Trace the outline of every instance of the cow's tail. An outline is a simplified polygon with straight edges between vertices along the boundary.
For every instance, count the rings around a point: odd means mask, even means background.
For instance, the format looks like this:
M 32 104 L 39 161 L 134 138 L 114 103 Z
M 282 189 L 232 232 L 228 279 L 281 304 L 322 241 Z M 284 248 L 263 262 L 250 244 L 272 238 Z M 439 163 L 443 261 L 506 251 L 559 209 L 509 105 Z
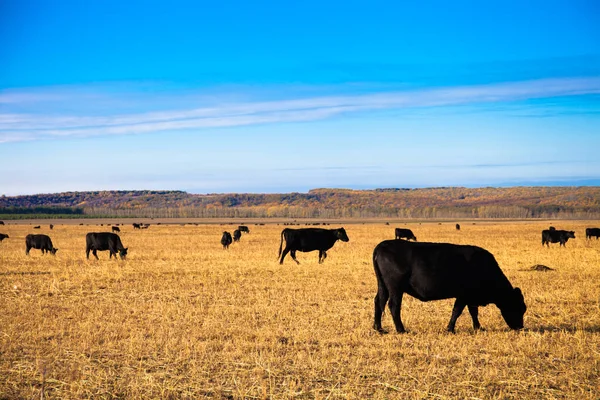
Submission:
M 373 255 L 373 263 L 375 274 L 377 279 L 378 289 L 377 295 L 375 301 L 377 301 L 382 313 L 385 313 L 385 306 L 389 297 L 389 292 L 386 286 L 381 273 L 378 262 L 378 250 L 379 246 L 374 249 Z
M 281 239 L 278 255 L 278 259 L 280 258 L 282 251 L 282 247 L 284 238 L 284 234 L 285 230 L 286 229 L 282 230 L 281 235 Z

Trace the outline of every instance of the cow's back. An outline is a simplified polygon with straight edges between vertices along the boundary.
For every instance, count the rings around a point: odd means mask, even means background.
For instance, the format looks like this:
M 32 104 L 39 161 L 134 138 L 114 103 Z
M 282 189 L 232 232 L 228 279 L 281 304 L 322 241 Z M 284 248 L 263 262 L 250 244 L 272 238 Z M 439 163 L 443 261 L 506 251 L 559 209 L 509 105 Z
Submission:
M 286 228 L 283 232 L 286 242 L 289 246 L 295 250 L 301 251 L 328 250 L 334 245 L 338 238 L 335 234 L 334 230 L 319 228 L 310 228 L 294 229 Z

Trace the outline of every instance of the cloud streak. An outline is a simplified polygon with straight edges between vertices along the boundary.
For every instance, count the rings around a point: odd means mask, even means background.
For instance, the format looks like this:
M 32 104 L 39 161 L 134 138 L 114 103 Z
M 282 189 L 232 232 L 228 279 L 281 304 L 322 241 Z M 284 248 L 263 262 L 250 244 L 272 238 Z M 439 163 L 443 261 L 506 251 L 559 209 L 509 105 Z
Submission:
M 484 85 L 462 86 L 338 96 L 328 96 L 270 101 L 251 101 L 232 103 L 216 103 L 212 106 L 184 109 L 146 112 L 118 115 L 90 116 L 67 111 L 52 115 L 35 111 L 23 112 L 15 111 L 0 113 L 0 143 L 33 140 L 112 135 L 140 134 L 165 131 L 255 125 L 320 120 L 351 113 L 393 109 L 451 106 L 471 104 L 493 103 L 600 93 L 600 77 L 545 79 Z M 10 105 L 41 102 L 51 98 L 60 98 L 43 93 L 38 97 L 30 92 L 22 96 L 17 93 L 0 93 L 0 102 L 7 111 Z

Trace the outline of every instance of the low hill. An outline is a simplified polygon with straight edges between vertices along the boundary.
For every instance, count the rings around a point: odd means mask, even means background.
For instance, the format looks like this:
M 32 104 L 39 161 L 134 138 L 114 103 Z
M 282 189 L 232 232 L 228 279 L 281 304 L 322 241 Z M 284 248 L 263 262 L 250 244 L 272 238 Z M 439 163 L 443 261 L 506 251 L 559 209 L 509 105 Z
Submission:
M 333 189 L 315 189 L 305 193 L 259 194 L 192 194 L 182 191 L 108 191 L 76 192 L 0 197 L 0 213 L 5 217 L 45 215 L 72 217 L 110 217 L 241 217 L 340 218 L 363 218 L 374 217 L 397 218 L 600 218 L 600 187 L 539 187 L 483 188 L 439 187 L 414 189 L 391 188 L 367 190 Z

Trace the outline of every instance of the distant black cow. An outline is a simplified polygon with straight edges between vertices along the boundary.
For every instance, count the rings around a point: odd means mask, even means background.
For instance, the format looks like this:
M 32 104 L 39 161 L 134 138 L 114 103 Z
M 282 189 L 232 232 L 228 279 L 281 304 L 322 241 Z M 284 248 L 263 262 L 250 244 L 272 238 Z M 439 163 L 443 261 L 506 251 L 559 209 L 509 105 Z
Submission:
M 378 291 L 374 301 L 374 329 L 380 332 L 385 332 L 381 325 L 381 319 L 384 308 L 389 298 L 389 308 L 397 332 L 404 333 L 405 329 L 401 320 L 401 307 L 403 294 L 406 293 L 422 301 L 427 301 L 456 298 L 450 321 L 447 327 L 447 331 L 454 332 L 456 321 L 466 305 L 471 315 L 474 329 L 479 330 L 481 326 L 478 319 L 478 307 L 493 303 L 499 308 L 504 319 L 511 329 L 523 329 L 523 316 L 526 310 L 523 296 L 519 288 L 514 288 L 503 273 L 493 255 L 484 249 L 473 246 L 438 243 L 417 243 L 395 240 L 386 240 L 377 245 L 372 256 L 378 284 Z
M 39 229 L 42 227 L 40 226 L 34 226 L 33 229 Z
M 132 224 L 134 229 L 139 229 L 141 228 L 141 224 L 138 223 L 134 223 Z
M 395 238 L 398 239 L 405 238 L 408 240 L 412 240 L 417 241 L 417 239 L 414 235 L 412 231 L 409 229 L 399 228 L 395 228 Z
M 456 226 L 456 230 L 460 230 L 461 228 L 460 229 L 460 224 L 457 223 Z
M 112 226 L 111 231 L 114 232 L 120 232 L 120 228 L 116 226 Z
M 49 227 L 51 230 L 53 229 L 54 225 L 52 224 L 50 224 Z
M 86 258 L 89 259 L 90 250 L 98 260 L 97 251 L 102 251 L 109 250 L 109 260 L 114 255 L 116 260 L 118 253 L 121 259 L 126 259 L 127 251 L 129 249 L 124 247 L 118 235 L 110 232 L 92 232 L 86 234 Z
M 57 248 L 54 248 L 51 240 L 49 236 L 42 234 L 28 234 L 26 237 L 26 255 L 29 255 L 30 249 L 38 249 L 42 251 L 42 254 L 49 253 L 55 255 L 58 250 Z
M 241 232 L 250 233 L 250 231 L 248 227 L 243 225 L 239 225 L 241 226 L 238 226 L 238 230 Z
M 232 237 L 230 233 L 226 231 L 224 231 L 221 240 L 221 244 L 222 244 L 224 249 L 228 249 L 229 245 L 232 243 Z
M 280 264 L 283 264 L 284 258 L 289 252 L 293 260 L 298 264 L 300 264 L 296 258 L 296 251 L 307 252 L 319 250 L 319 263 L 323 262 L 327 256 L 326 251 L 333 247 L 333 246 L 338 239 L 348 243 L 349 239 L 344 228 L 333 229 L 313 228 L 304 228 L 296 229 L 286 228 L 281 233 L 281 241 L 279 250 L 280 260 Z M 282 254 L 282 246 L 285 238 L 286 245 Z
M 559 247 L 560 246 L 567 246 L 565 245 L 569 238 L 575 238 L 575 231 L 557 230 L 552 230 L 542 230 L 542 245 L 549 247 L 549 243 L 560 243 Z
M 5 239 L 9 238 L 9 235 L 1 233 L 0 234 L 0 242 L 1 242 Z
M 600 236 L 600 228 L 586 228 L 586 239 L 590 239 L 593 237 L 595 237 L 597 241 Z
M 2 221 L 0 221 L 0 225 L 4 225 L 6 224 Z
M 239 229 L 235 229 L 233 233 L 233 240 L 234 242 L 238 242 L 240 240 L 241 236 L 241 231 Z

